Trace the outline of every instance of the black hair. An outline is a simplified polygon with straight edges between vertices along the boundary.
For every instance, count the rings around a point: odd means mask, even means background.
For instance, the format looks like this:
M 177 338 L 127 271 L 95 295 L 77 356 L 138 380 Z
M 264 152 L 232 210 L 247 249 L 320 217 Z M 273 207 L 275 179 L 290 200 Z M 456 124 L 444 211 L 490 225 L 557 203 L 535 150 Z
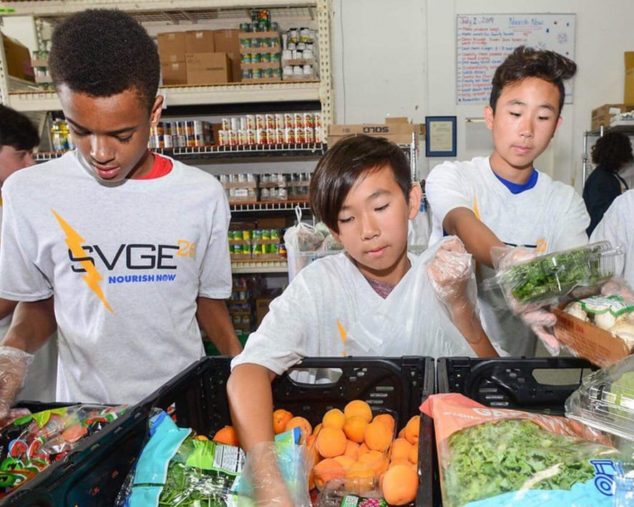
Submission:
M 410 167 L 408 160 L 402 149 L 386 139 L 362 135 L 351 135 L 343 138 L 331 147 L 318 163 L 311 178 L 310 187 L 310 205 L 315 216 L 335 232 L 339 232 L 338 221 L 338 215 L 350 190 L 358 179 L 367 172 L 378 170 L 387 166 L 392 170 L 395 180 L 401 189 L 405 198 L 409 203 L 409 196 L 412 185 Z
M 38 131 L 32 122 L 23 114 L 7 106 L 0 105 L 0 147 L 5 146 L 11 146 L 19 150 L 31 150 L 38 145 L 40 141 Z
M 134 88 L 150 112 L 154 103 L 160 79 L 160 63 L 156 45 L 146 31 L 134 18 L 118 10 L 90 9 L 67 17 L 53 32 L 49 64 L 52 79 L 57 87 L 63 84 L 75 92 L 79 92 L 95 97 L 108 97 Z
M 616 172 L 625 164 L 633 160 L 632 146 L 629 137 L 621 132 L 609 131 L 599 138 L 593 146 L 591 150 L 592 162 L 595 164 L 600 164 L 606 170 L 610 172 Z
M 495 113 L 497 101 L 505 86 L 518 82 L 530 77 L 536 77 L 556 85 L 560 93 L 559 106 L 559 114 L 564 106 L 565 92 L 563 81 L 571 78 L 575 75 L 577 66 L 572 60 L 553 51 L 536 49 L 525 46 L 519 46 L 512 52 L 496 70 L 493 78 L 489 104 Z

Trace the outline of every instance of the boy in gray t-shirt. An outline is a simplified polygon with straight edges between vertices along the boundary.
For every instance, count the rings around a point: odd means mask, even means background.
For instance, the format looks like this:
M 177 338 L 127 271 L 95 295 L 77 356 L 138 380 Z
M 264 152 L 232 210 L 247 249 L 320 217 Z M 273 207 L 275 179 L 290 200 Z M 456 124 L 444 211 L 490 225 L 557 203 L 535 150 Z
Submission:
M 234 355 L 240 351 L 224 301 L 231 294 L 231 275 L 227 241 L 229 209 L 222 187 L 212 175 L 151 152 L 147 149 L 150 129 L 159 120 L 164 98 L 156 95 L 161 71 L 156 46 L 144 29 L 131 17 L 117 10 L 87 10 L 69 17 L 54 30 L 49 66 L 77 150 L 57 159 L 14 175 L 3 188 L 4 210 L 0 255 L 0 298 L 28 302 L 29 316 L 10 329 L 0 348 L 0 418 L 6 415 L 32 355 L 44 339 L 43 330 L 56 318 L 59 332 L 59 373 L 56 398 L 61 401 L 116 403 L 136 403 L 204 354 L 199 324 L 223 354 Z M 54 295 L 54 314 L 41 302 Z

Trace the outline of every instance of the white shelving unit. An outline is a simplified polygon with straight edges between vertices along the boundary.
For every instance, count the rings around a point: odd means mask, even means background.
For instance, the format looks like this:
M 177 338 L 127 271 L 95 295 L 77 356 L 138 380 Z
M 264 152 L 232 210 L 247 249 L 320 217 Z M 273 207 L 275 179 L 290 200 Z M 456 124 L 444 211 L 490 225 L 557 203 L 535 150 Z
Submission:
M 307 19 L 316 27 L 319 47 L 319 82 L 284 82 L 268 84 L 244 84 L 240 83 L 214 86 L 192 86 L 164 87 L 159 91 L 167 98 L 167 106 L 210 104 L 238 104 L 271 102 L 320 101 L 323 125 L 328 126 L 332 120 L 332 82 L 330 68 L 330 0 L 133 0 L 113 0 L 109 1 L 87 0 L 44 0 L 39 1 L 5 2 L 0 17 L 31 16 L 37 38 L 41 44 L 45 25 L 54 25 L 67 15 L 87 9 L 116 8 L 130 13 L 152 32 L 158 26 L 186 24 L 199 29 L 214 23 L 224 23 L 223 27 L 237 27 L 238 22 L 247 20 L 251 8 L 269 8 L 273 19 L 283 22 L 286 19 Z M 9 80 L 5 72 L 5 61 L 4 48 L 0 44 L 0 101 L 20 111 L 31 112 L 59 110 L 60 105 L 54 91 L 41 91 Z

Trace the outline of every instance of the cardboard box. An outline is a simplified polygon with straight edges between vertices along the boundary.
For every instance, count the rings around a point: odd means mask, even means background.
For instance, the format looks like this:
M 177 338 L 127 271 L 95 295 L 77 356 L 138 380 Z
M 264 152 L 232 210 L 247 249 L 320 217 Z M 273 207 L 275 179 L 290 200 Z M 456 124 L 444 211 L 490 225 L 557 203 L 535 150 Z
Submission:
M 399 144 L 408 144 L 412 142 L 412 134 L 418 143 L 419 136 L 424 135 L 424 125 L 418 124 L 413 124 L 406 121 L 391 121 L 390 123 L 380 124 L 332 125 L 328 128 L 328 144 L 330 146 L 340 139 L 349 135 L 356 134 L 364 134 L 377 137 L 384 137 L 393 142 Z
M 235 29 L 226 29 L 222 30 L 214 30 L 214 43 L 216 52 L 226 52 L 231 62 L 232 74 L 232 81 L 237 82 L 241 81 L 241 76 L 239 30 Z
M 2 34 L 5 54 L 5 61 L 7 72 L 10 76 L 30 81 L 34 81 L 34 72 L 31 63 L 31 57 L 29 49 L 16 40 Z
M 187 72 L 187 84 L 201 84 L 199 85 L 227 83 L 231 81 L 231 68 L 227 53 L 213 52 L 215 53 L 200 53 L 186 54 Z
M 187 72 L 187 64 L 184 62 L 174 62 L 170 63 L 161 63 L 162 85 L 182 85 L 187 84 L 188 75 Z
M 605 104 L 592 110 L 591 125 L 591 129 L 594 130 L 604 127 L 606 128 L 610 126 L 612 115 L 610 114 L 610 110 L 617 109 L 621 112 L 625 112 L 634 110 L 634 103 L 630 104 Z
M 624 54 L 625 71 L 624 94 L 624 100 L 623 100 L 625 104 L 634 104 L 634 51 L 626 51 Z
M 558 317 L 554 330 L 556 338 L 571 349 L 580 357 L 587 359 L 601 367 L 606 367 L 631 354 L 631 352 L 625 342 L 611 333 L 566 313 L 560 307 L 552 311 Z
M 187 32 L 166 32 L 157 34 L 157 38 L 159 57 L 162 64 L 165 63 L 184 62 L 185 61 Z
M 214 31 L 210 30 L 199 30 L 197 31 L 193 31 L 185 32 L 185 53 L 212 53 L 216 51 L 214 43 Z

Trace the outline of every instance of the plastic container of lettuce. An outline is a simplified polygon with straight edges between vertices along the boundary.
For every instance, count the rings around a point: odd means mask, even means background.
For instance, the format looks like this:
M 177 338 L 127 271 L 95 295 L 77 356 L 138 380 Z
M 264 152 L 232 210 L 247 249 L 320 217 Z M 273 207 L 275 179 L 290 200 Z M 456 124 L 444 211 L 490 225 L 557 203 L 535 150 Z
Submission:
M 607 368 L 595 371 L 584 378 L 581 385 L 565 402 L 565 413 L 567 417 L 581 422 L 592 427 L 634 442 L 634 355 L 627 357 Z
M 494 279 L 496 284 L 501 288 L 509 305 L 513 307 L 530 305 L 543 306 L 557 303 L 577 287 L 597 288 L 613 276 L 615 271 L 615 258 L 624 254 L 621 247 L 613 247 L 608 241 L 602 241 L 580 247 L 546 254 L 499 270 Z

